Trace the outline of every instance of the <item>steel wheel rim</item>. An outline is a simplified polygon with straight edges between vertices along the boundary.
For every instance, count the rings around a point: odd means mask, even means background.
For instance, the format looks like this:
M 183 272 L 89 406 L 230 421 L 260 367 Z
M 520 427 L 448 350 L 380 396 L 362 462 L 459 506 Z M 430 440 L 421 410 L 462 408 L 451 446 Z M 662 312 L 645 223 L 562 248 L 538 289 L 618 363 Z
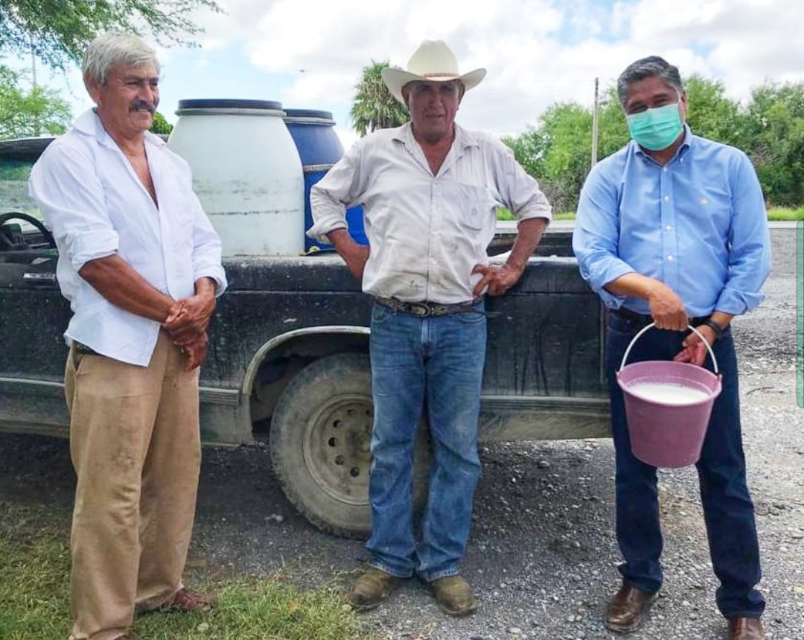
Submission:
M 373 421 L 373 406 L 368 396 L 355 394 L 338 396 L 320 408 L 306 424 L 303 442 L 303 454 L 306 467 L 314 482 L 330 497 L 344 503 L 360 507 L 368 505 L 368 484 L 371 459 L 370 446 Z

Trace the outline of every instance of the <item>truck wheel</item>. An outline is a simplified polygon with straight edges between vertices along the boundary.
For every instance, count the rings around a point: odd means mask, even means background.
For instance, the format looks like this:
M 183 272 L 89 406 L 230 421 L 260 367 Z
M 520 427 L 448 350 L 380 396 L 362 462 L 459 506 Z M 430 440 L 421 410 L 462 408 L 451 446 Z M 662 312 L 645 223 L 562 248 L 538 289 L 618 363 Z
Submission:
M 274 471 L 288 499 L 315 526 L 327 532 L 350 538 L 367 538 L 371 532 L 371 515 L 368 497 L 370 462 L 370 448 L 373 420 L 370 365 L 368 355 L 347 353 L 328 356 L 314 361 L 295 376 L 283 391 L 273 413 L 270 434 L 270 448 Z M 414 476 L 414 504 L 419 511 L 425 502 L 430 458 L 429 432 L 420 426 L 415 455 Z

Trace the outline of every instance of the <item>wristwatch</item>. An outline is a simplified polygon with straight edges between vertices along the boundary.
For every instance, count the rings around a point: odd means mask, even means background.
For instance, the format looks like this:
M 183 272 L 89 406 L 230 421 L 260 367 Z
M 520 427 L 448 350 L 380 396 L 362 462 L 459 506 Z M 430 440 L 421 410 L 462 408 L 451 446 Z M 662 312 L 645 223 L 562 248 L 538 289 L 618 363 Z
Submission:
M 712 329 L 715 335 L 715 341 L 721 336 L 725 329 L 710 318 L 705 321 L 702 324 Z

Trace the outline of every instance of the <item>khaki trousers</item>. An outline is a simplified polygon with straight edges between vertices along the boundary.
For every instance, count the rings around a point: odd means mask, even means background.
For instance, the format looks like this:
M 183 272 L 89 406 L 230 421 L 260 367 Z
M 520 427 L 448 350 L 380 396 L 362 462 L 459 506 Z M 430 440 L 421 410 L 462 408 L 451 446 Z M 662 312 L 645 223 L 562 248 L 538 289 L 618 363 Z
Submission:
M 135 607 L 154 608 L 169 600 L 182 585 L 181 580 L 192 532 L 201 455 L 199 425 L 198 370 L 184 372 L 184 356 L 162 331 L 148 368 L 126 364 L 103 356 L 82 354 L 72 348 L 66 365 L 65 392 L 71 415 L 70 445 L 72 461 L 78 477 L 71 535 L 71 603 L 74 622 L 71 639 L 114 640 L 127 632 L 133 623 Z

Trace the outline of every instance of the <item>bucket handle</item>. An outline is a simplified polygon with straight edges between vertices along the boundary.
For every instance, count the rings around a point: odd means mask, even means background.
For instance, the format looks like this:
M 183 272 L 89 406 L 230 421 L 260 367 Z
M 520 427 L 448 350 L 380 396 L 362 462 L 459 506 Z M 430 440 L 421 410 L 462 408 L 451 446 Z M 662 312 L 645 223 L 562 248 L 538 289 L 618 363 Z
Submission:
M 621 371 L 625 366 L 625 364 L 632 348 L 638 339 L 647 331 L 655 326 L 655 322 L 651 322 L 637 333 L 632 340 L 624 354 L 620 368 Z M 713 351 L 707 340 L 703 336 L 696 328 L 689 324 L 687 328 L 693 331 L 707 348 L 712 359 L 715 374 L 719 375 L 717 362 Z

